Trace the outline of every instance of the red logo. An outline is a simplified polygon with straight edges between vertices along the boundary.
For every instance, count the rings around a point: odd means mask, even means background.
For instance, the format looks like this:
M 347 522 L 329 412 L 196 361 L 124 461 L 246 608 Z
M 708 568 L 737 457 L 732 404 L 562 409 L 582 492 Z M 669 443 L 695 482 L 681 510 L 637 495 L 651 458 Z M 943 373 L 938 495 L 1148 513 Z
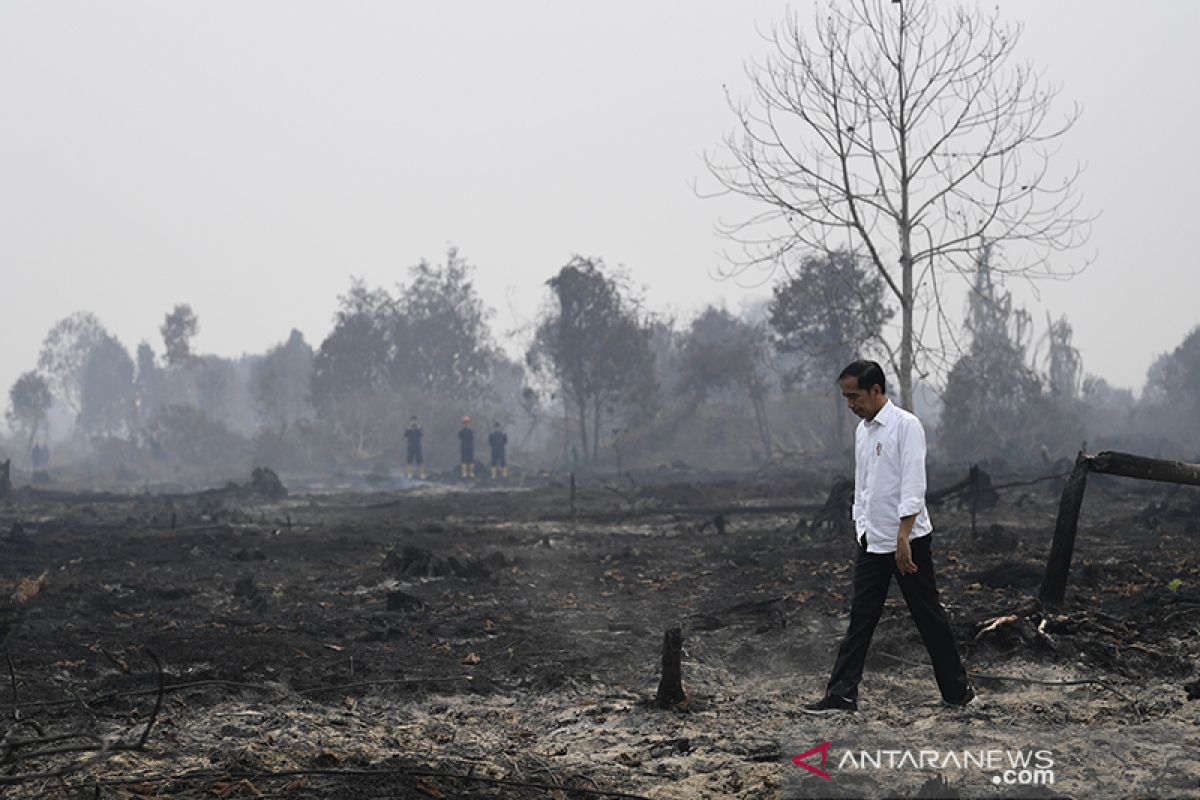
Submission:
M 794 757 L 792 761 L 795 765 L 803 768 L 827 780 L 831 779 L 830 774 L 806 762 L 805 759 L 819 752 L 821 757 L 820 763 L 823 767 L 827 760 L 828 750 L 832 744 L 829 740 Z

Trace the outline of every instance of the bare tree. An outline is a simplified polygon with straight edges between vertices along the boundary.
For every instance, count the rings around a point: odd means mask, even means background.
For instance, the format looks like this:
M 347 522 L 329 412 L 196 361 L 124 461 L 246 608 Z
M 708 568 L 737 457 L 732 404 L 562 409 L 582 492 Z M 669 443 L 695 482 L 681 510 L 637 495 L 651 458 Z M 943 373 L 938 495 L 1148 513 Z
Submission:
M 1047 327 L 1038 345 L 1036 359 L 1048 388 L 1060 399 L 1072 401 L 1077 399 L 1082 388 L 1083 366 L 1079 350 L 1073 346 L 1073 330 L 1065 316 L 1054 321 L 1047 312 Z
M 969 348 L 950 369 L 943 398 L 940 442 L 949 456 L 970 462 L 993 457 L 1029 461 L 1052 452 L 1064 453 L 1084 438 L 1084 429 L 1071 398 L 1063 392 L 1048 391 L 1031 358 L 1032 317 L 1022 308 L 1015 306 L 1010 293 L 998 287 L 992 279 L 990 246 L 980 250 L 966 312 L 965 328 L 970 338 Z M 1059 373 L 1066 372 L 1061 363 L 1068 357 L 1060 353 Z
M 738 123 L 725 142 L 725 158 L 709 158 L 709 167 L 726 191 L 764 203 L 768 208 L 723 230 L 744 248 L 734 267 L 777 266 L 795 249 L 830 252 L 844 247 L 864 252 L 899 303 L 901 324 L 895 365 L 904 405 L 910 406 L 914 375 L 947 365 L 961 348 L 940 301 L 950 278 L 971 278 L 980 242 L 1019 243 L 1019 257 L 1000 272 L 1028 277 L 1065 277 L 1073 273 L 1050 264 L 1053 253 L 1080 245 L 1089 234 L 1091 218 L 1080 214 L 1076 182 L 1079 166 L 1060 176 L 1051 172 L 1055 143 L 1079 118 L 1077 105 L 1059 119 L 1052 114 L 1059 88 L 1047 84 L 1039 71 L 1015 58 L 1022 27 L 962 8 L 940 14 L 932 0 L 839 0 L 819 10 L 809 31 L 792 14 L 769 34 L 770 56 L 749 69 L 751 100 L 730 102 Z

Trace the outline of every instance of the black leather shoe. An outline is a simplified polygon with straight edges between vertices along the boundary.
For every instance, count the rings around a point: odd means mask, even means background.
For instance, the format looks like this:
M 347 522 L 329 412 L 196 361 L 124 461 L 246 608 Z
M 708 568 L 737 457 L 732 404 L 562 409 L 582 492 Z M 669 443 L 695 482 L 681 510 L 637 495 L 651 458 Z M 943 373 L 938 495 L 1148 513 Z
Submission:
M 828 695 L 819 701 L 802 706 L 801 710 L 805 713 L 812 714 L 824 714 L 840 712 L 857 712 L 857 701 L 834 695 Z

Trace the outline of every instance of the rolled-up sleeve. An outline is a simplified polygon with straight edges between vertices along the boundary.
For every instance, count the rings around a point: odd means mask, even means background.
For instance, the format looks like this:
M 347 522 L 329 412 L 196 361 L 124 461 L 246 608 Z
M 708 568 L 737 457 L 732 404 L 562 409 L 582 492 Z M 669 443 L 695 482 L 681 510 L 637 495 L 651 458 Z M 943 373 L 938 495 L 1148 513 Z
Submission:
M 900 484 L 899 517 L 905 517 L 919 514 L 924 509 L 927 484 L 926 473 L 926 445 L 924 429 L 920 421 L 914 418 L 909 418 L 904 422 L 898 438 L 900 448 Z

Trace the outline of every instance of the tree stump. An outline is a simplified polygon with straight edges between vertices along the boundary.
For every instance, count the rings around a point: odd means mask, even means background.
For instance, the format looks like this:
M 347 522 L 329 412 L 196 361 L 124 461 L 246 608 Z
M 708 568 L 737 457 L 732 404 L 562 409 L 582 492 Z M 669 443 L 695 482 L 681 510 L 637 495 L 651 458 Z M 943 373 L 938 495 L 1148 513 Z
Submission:
M 852 532 L 854 528 L 852 512 L 854 500 L 854 480 L 844 477 L 838 477 L 834 481 L 823 507 L 809 524 L 809 531 L 813 532 L 821 528 L 826 528 L 836 536 L 844 538 Z
M 682 686 L 681 659 L 682 635 L 679 626 L 667 630 L 664 635 L 662 653 L 662 674 L 655 700 L 655 705 L 660 708 L 682 710 L 686 709 L 687 697 Z
M 990 510 L 996 506 L 999 500 L 999 494 L 992 487 L 991 476 L 976 465 L 972 465 L 969 471 L 970 490 L 967 503 L 970 514 L 972 535 L 977 537 L 977 516 L 979 512 Z
M 288 491 L 279 478 L 275 471 L 267 467 L 256 467 L 252 470 L 250 483 L 247 488 L 254 493 L 270 499 L 282 499 L 288 497 Z

